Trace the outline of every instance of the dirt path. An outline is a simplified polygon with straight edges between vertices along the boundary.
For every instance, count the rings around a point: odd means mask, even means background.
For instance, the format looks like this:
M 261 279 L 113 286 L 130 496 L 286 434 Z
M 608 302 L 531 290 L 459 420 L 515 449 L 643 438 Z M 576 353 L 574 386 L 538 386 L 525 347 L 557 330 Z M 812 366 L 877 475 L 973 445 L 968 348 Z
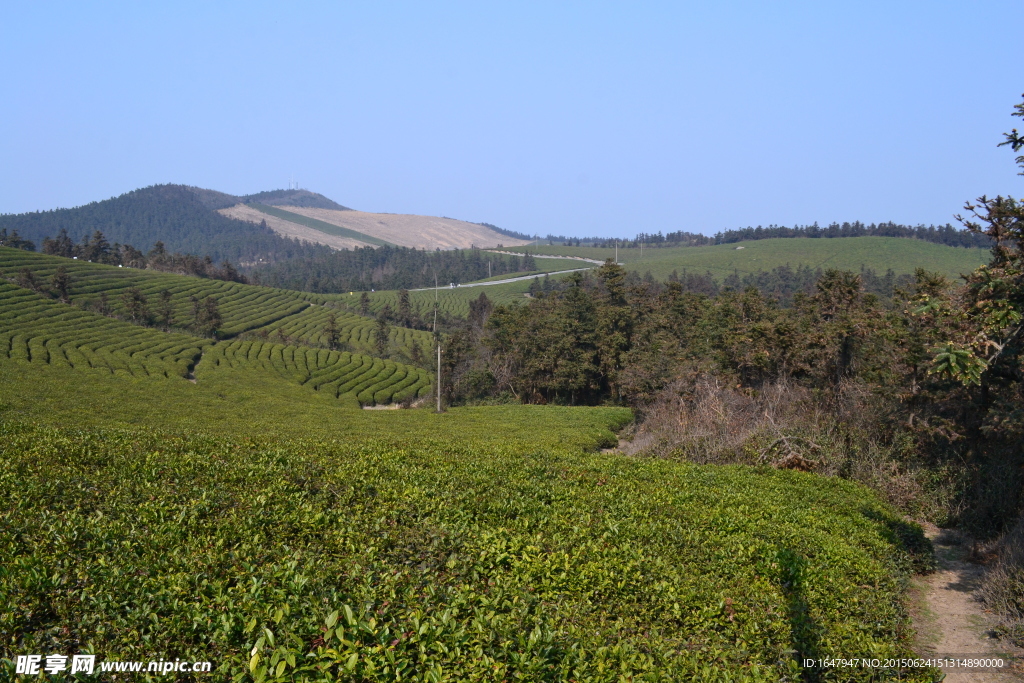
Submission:
M 984 569 L 980 566 L 963 561 L 967 551 L 954 534 L 926 524 L 925 531 L 934 544 L 938 567 L 935 572 L 918 580 L 918 606 L 913 617 L 918 633 L 918 645 L 921 656 L 947 658 L 980 658 L 1022 656 L 1024 651 L 994 637 L 992 632 L 993 620 L 976 596 Z M 945 667 L 945 683 L 1024 681 L 1024 677 L 1019 672 L 1001 671 L 971 671 Z
M 187 374 L 186 378 L 190 383 L 196 384 L 197 382 L 195 374 L 195 370 L 199 364 L 202 360 L 205 353 L 205 348 L 201 350 L 199 359 L 194 363 L 191 370 Z

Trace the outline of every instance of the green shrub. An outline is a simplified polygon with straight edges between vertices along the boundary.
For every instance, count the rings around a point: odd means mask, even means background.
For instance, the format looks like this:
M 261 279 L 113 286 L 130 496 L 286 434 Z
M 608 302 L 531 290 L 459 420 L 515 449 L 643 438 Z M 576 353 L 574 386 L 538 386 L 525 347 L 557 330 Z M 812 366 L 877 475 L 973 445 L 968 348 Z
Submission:
M 146 660 L 158 655 L 214 661 L 217 680 L 797 680 L 801 657 L 908 655 L 901 595 L 911 560 L 898 541 L 908 525 L 865 490 L 848 482 L 786 471 L 700 466 L 592 454 L 540 440 L 457 440 L 264 443 L 129 431 L 59 430 L 4 424 L 0 434 L 0 553 L 6 560 L 0 578 L 0 658 L 27 652 L 96 651 L 101 657 Z M 877 671 L 832 669 L 823 680 L 870 680 Z M 522 416 L 521 430 L 544 411 L 492 411 L 491 415 Z M 931 671 L 904 671 L 901 680 L 933 680 Z

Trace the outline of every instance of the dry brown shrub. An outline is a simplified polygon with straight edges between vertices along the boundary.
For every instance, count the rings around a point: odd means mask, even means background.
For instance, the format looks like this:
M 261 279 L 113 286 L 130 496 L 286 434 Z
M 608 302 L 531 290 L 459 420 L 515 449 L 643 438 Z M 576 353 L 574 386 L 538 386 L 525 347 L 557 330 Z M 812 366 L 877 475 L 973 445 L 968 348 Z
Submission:
M 768 383 L 755 390 L 738 387 L 715 375 L 700 373 L 671 382 L 644 410 L 632 440 L 621 447 L 628 454 L 679 459 L 701 464 L 730 464 L 769 465 L 852 479 L 877 490 L 885 500 L 908 512 L 921 513 L 926 496 L 913 468 L 901 457 L 903 445 L 876 432 L 882 420 L 870 390 L 853 382 L 844 383 L 825 396 L 817 396 L 810 390 L 786 379 Z
M 699 374 L 693 377 L 679 378 L 666 387 L 644 411 L 644 418 L 633 440 L 625 449 L 627 453 L 642 453 L 647 455 L 680 457 L 689 461 L 704 463 L 752 462 L 750 455 L 742 447 L 756 436 L 775 432 L 779 423 L 788 424 L 798 413 L 815 412 L 809 391 L 784 381 L 765 385 L 758 392 L 745 392 L 728 385 L 719 377 L 708 374 Z
M 1018 646 L 1024 646 L 1024 519 L 1020 519 L 1012 529 L 1002 536 L 994 546 L 985 550 L 994 551 L 998 558 L 986 573 L 979 593 L 988 608 L 1000 616 L 999 630 Z

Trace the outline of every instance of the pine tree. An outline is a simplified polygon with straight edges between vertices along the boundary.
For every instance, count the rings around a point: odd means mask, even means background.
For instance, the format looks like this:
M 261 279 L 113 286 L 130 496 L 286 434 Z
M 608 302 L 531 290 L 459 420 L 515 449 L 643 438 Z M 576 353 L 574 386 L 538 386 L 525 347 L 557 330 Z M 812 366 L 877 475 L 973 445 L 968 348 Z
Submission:
M 12 230 L 9 235 L 6 229 L 0 229 L 0 246 L 2 246 L 29 251 L 35 251 L 35 245 L 32 241 L 21 238 L 17 230 Z
M 338 350 L 339 346 L 340 336 L 335 313 L 333 311 L 328 312 L 325 333 L 328 348 L 332 350 Z
M 57 293 L 59 298 L 62 303 L 70 303 L 69 292 L 71 279 L 64 265 L 58 266 L 51 279 L 51 285 Z
M 42 247 L 44 253 L 61 257 L 70 258 L 76 255 L 76 246 L 69 236 L 66 229 L 61 228 L 56 238 L 51 239 L 48 237 L 44 239 Z
M 131 321 L 135 323 L 143 323 L 148 322 L 149 314 L 147 307 L 147 299 L 139 287 L 131 287 L 121 296 L 126 312 Z
M 202 303 L 202 319 L 203 323 L 202 328 L 204 333 L 209 335 L 216 336 L 222 321 L 219 311 L 217 299 L 212 296 L 207 296 Z
M 18 285 L 22 287 L 36 292 L 40 291 L 41 287 L 39 282 L 35 276 L 34 272 L 29 267 L 24 267 L 19 271 L 18 280 Z
M 375 330 L 375 346 L 379 357 L 383 358 L 387 357 L 390 344 L 389 341 L 390 327 L 383 311 L 378 315 Z
M 159 313 L 162 325 L 165 332 L 169 331 L 174 321 L 173 316 L 172 293 L 168 290 L 163 290 L 160 295 L 160 304 Z
M 397 322 L 401 325 L 407 327 L 411 326 L 412 312 L 409 291 L 406 289 L 400 289 L 398 295 L 398 315 Z
M 108 316 L 111 314 L 111 310 L 107 293 L 105 291 L 100 293 L 99 300 L 94 305 L 96 312 L 101 315 Z
M 92 238 L 88 240 L 83 240 L 82 251 L 83 256 L 88 260 L 94 262 L 104 262 L 108 259 L 111 252 L 111 248 L 102 231 L 96 230 L 93 234 Z

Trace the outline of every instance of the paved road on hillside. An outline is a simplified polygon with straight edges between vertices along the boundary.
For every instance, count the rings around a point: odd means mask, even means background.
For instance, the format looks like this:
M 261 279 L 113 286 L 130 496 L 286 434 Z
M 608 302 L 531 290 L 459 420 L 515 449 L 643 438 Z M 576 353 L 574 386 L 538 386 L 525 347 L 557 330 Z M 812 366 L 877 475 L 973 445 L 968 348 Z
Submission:
M 558 259 L 583 261 L 600 265 L 604 265 L 604 261 L 577 256 L 554 255 L 540 254 L 530 254 L 535 258 Z M 486 250 L 487 252 L 509 255 L 522 256 L 522 253 L 490 249 L 492 250 Z
M 508 283 L 525 280 L 530 280 L 541 275 L 540 273 L 535 275 L 521 276 L 517 277 L 493 281 L 462 284 L 457 287 L 459 288 L 488 286 Z M 542 275 L 557 275 L 588 270 L 593 266 L 589 267 L 545 273 Z M 428 287 L 409 290 L 412 291 L 430 291 L 436 289 Z M 443 289 L 454 289 L 448 285 L 442 285 L 437 288 L 438 290 Z

